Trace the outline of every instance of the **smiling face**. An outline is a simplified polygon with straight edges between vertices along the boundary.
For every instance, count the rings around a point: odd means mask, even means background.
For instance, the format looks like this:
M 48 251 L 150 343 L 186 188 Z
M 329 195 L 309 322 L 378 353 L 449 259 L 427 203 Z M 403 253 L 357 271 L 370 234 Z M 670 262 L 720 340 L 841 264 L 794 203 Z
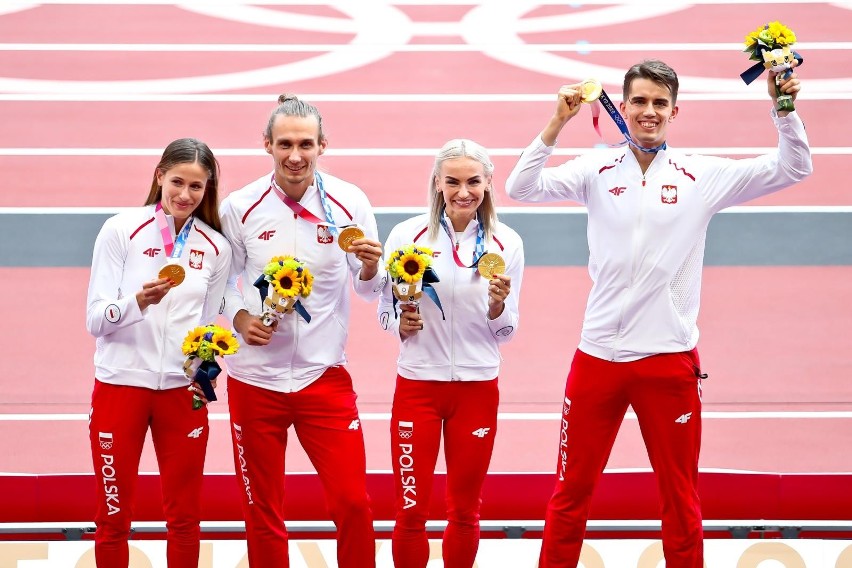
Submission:
M 631 83 L 627 96 L 620 106 L 622 114 L 625 118 L 629 131 L 635 143 L 646 148 L 651 148 L 662 145 L 666 140 L 668 124 L 676 117 L 678 109 L 674 104 L 672 95 L 668 87 L 645 78 L 635 78 Z
M 265 138 L 265 150 L 273 157 L 275 164 L 275 179 L 279 186 L 291 197 L 298 200 L 313 182 L 318 157 L 324 153 L 327 145 L 327 139 L 320 139 L 319 124 L 315 116 L 310 115 L 305 117 L 279 114 L 274 117 L 270 131 L 270 136 Z
M 439 173 L 435 178 L 436 190 L 442 193 L 446 206 L 446 212 L 457 232 L 463 230 L 471 220 L 475 218 L 478 209 L 491 185 L 491 177 L 486 175 L 483 164 L 472 158 L 463 157 L 445 160 L 442 164 Z
M 165 171 L 158 169 L 156 173 L 157 184 L 162 187 L 161 204 L 165 212 L 173 216 L 176 229 L 180 229 L 185 221 L 190 217 L 203 200 L 208 180 L 208 172 L 197 162 L 186 162 L 174 165 Z

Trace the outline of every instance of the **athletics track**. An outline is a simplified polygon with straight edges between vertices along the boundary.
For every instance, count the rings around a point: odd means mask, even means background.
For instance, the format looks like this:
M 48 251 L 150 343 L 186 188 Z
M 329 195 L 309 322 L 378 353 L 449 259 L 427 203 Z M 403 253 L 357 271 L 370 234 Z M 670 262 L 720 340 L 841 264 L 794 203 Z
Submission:
M 748 64 L 736 43 L 769 15 L 795 28 L 806 63 L 801 72 L 806 86 L 799 103 L 814 152 L 815 174 L 800 185 L 743 207 L 744 225 L 762 206 L 813 217 L 814 232 L 800 237 L 840 261 L 795 262 L 758 266 L 740 262 L 737 242 L 727 242 L 728 260 L 705 269 L 699 350 L 710 379 L 705 384 L 702 471 L 735 475 L 712 496 L 744 497 L 739 518 L 767 518 L 760 490 L 742 482 L 745 474 L 820 474 L 822 481 L 798 486 L 789 498 L 800 515 L 809 499 L 824 504 L 820 517 L 849 520 L 852 462 L 852 392 L 848 326 L 852 316 L 852 264 L 846 259 L 850 229 L 848 106 L 852 80 L 847 74 L 852 8 L 844 3 L 722 3 L 621 5 L 487 2 L 472 5 L 402 2 L 283 5 L 270 1 L 238 9 L 228 2 L 197 2 L 180 7 L 155 1 L 126 3 L 16 2 L 0 5 L 0 162 L 6 185 L 0 196 L 2 217 L 44 212 L 48 230 L 20 236 L 18 242 L 48 250 L 70 237 L 48 227 L 65 219 L 139 204 L 161 148 L 174 137 L 193 136 L 206 140 L 221 159 L 225 194 L 270 168 L 259 134 L 277 94 L 292 91 L 316 103 L 323 113 L 331 145 L 320 166 L 365 188 L 380 216 L 421 206 L 432 155 L 447 138 L 470 136 L 493 151 L 499 190 L 519 153 L 545 123 L 558 84 L 596 75 L 616 99 L 624 68 L 644 56 L 658 56 L 681 72 L 680 115 L 671 130 L 670 144 L 716 155 L 751 156 L 775 145 L 763 83 L 744 86 L 737 76 Z M 0 416 L 0 472 L 10 474 L 0 492 L 6 496 L 24 474 L 90 474 L 86 426 L 94 344 L 83 328 L 88 265 L 79 259 L 60 266 L 21 266 L 0 257 L 0 307 L 7 323 Z M 527 267 L 521 302 L 521 328 L 515 341 L 505 348 L 501 382 L 501 419 L 491 471 L 522 475 L 553 470 L 563 378 L 577 341 L 589 280 L 584 268 L 555 261 Z M 355 299 L 348 351 L 359 397 L 371 471 L 389 470 L 387 428 L 397 346 L 374 323 L 373 307 Z M 628 415 L 607 468 L 615 472 L 649 468 L 636 421 Z M 232 474 L 224 396 L 212 411 L 207 473 Z M 562 160 L 597 143 L 587 116 L 580 115 L 559 150 Z M 522 223 L 539 224 L 541 209 L 516 204 L 501 194 L 500 205 L 527 216 Z M 290 444 L 288 472 L 313 471 L 298 444 Z M 819 232 L 821 214 L 846 214 L 838 232 Z M 618 485 L 614 486 L 612 511 L 601 502 L 601 518 L 620 518 Z M 28 515 L 27 504 L 8 504 L 2 522 Z M 140 470 L 157 471 L 149 443 Z M 548 242 L 525 242 L 527 249 L 546 255 Z

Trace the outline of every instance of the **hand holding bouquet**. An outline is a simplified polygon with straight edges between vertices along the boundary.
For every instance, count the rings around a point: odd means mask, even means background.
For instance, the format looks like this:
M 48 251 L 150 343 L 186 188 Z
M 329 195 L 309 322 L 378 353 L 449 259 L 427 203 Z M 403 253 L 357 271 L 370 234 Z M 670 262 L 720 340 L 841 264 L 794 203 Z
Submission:
M 280 319 L 282 315 L 291 313 L 295 310 L 306 322 L 310 323 L 311 317 L 300 301 L 298 297 L 308 297 L 312 290 L 313 276 L 304 263 L 294 256 L 274 256 L 264 268 L 263 273 L 253 284 L 259 289 L 264 307 L 262 318 L 264 325 L 270 326 L 276 319 Z
M 184 364 L 184 371 L 187 377 L 201 388 L 207 401 L 210 402 L 218 400 L 212 383 L 222 370 L 216 360 L 216 356 L 225 356 L 237 352 L 239 345 L 233 333 L 218 326 L 212 324 L 201 327 L 196 327 L 188 333 L 182 345 L 182 353 L 188 357 Z M 205 403 L 195 394 L 193 400 L 193 409 L 200 409 Z
M 425 247 L 419 247 L 411 244 L 395 250 L 387 260 L 386 267 L 393 286 L 394 299 L 404 305 L 418 307 L 421 297 L 425 292 L 434 302 L 444 315 L 440 301 L 432 284 L 440 280 L 432 269 L 432 251 Z
M 758 62 L 740 75 L 747 85 L 755 80 L 765 69 L 769 69 L 786 78 L 792 73 L 792 67 L 795 59 L 800 66 L 803 60 L 799 54 L 791 50 L 792 45 L 797 41 L 794 32 L 776 20 L 763 26 L 750 33 L 746 36 L 744 52 L 749 53 L 749 59 Z M 792 96 L 781 93 L 778 87 L 776 77 L 776 91 L 777 111 L 790 111 L 795 110 Z

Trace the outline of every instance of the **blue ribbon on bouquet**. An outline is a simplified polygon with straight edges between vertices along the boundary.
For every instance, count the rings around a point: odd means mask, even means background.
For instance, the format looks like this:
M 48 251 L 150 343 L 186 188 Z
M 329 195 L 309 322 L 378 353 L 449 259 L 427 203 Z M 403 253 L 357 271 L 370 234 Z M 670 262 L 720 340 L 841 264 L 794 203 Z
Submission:
M 446 320 L 446 319 L 442 305 L 437 293 L 432 284 L 440 281 L 437 275 L 431 267 L 425 269 L 422 280 L 423 283 L 422 292 L 432 300 L 438 308 L 442 316 L 442 320 Z M 394 294 L 392 301 L 395 316 L 397 315 L 396 306 L 399 300 Z
M 254 286 L 259 289 L 262 302 L 266 300 L 269 292 L 269 281 L 265 279 L 265 274 L 261 274 L 254 283 Z M 297 299 L 294 304 L 294 309 L 308 324 L 312 320 L 310 315 L 302 304 L 300 300 Z
M 208 361 L 204 360 L 200 365 L 193 379 L 201 388 L 206 398 L 209 402 L 216 401 L 217 397 L 214 390 L 212 382 L 221 372 L 221 368 L 216 361 Z
M 764 62 L 755 63 L 755 64 L 739 75 L 746 84 L 750 84 L 760 76 L 766 68 Z M 771 51 L 765 46 L 758 45 L 755 53 L 762 58 L 764 51 Z M 803 63 L 803 58 L 797 51 L 792 51 L 793 56 L 798 62 L 797 66 L 801 66 Z M 792 73 L 792 69 L 787 69 L 783 76 L 786 77 Z

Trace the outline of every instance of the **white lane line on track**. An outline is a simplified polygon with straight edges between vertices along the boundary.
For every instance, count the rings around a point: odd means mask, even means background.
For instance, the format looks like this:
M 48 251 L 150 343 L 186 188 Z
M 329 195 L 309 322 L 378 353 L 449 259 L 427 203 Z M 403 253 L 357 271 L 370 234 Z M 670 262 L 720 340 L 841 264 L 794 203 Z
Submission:
M 0 148 L 0 156 L 86 156 L 109 157 L 149 156 L 160 156 L 163 150 L 158 148 L 15 148 Z M 426 157 L 433 158 L 438 148 L 353 148 L 335 149 L 331 148 L 325 151 L 324 156 L 351 157 Z M 694 153 L 709 155 L 762 155 L 774 151 L 776 147 L 677 147 L 678 151 L 690 154 Z M 263 148 L 216 148 L 217 157 L 227 156 L 236 157 L 262 157 L 267 155 Z M 852 147 L 848 146 L 811 147 L 811 155 L 852 155 Z M 582 147 L 580 148 L 556 148 L 552 154 L 556 156 L 574 156 L 589 152 L 592 148 Z M 495 148 L 488 151 L 491 156 L 507 156 L 518 157 L 525 148 Z
M 48 5 L 172 5 L 176 4 L 175 0 L 40 0 L 20 3 L 25 6 Z M 476 6 L 491 0 L 382 0 L 377 4 L 393 6 Z M 689 2 L 690 5 L 749 5 L 772 4 L 823 4 L 823 1 L 811 0 L 694 0 Z M 309 6 L 336 6 L 342 1 L 350 0 L 306 0 L 250 0 L 251 5 L 270 6 L 290 6 L 294 4 Z M 619 2 L 612 0 L 584 0 L 576 4 L 595 6 L 600 5 L 625 4 L 640 7 L 647 6 L 647 0 L 623 0 Z M 204 4 L 218 6 L 230 6 L 242 3 L 246 0 L 203 0 Z M 565 0 L 536 0 L 535 5 L 548 5 L 565 6 Z M 178 5 L 190 5 L 201 0 L 185 0 Z
M 719 213 L 720 215 L 735 214 L 759 214 L 763 213 L 774 214 L 782 213 L 799 214 L 842 213 L 852 213 L 852 205 L 823 206 L 805 205 L 787 205 L 783 206 L 736 206 L 728 208 Z M 0 215 L 50 214 L 57 215 L 112 215 L 126 211 L 136 210 L 138 207 L 0 207 Z M 515 206 L 504 206 L 500 208 L 501 214 L 558 215 L 575 214 L 584 216 L 587 212 L 585 207 L 554 206 L 550 207 L 532 206 L 523 207 Z M 426 212 L 426 207 L 379 207 L 372 208 L 376 214 L 397 214 L 413 216 Z
M 193 103 L 262 103 L 268 105 L 277 100 L 278 94 L 165 94 L 88 92 L 78 93 L 63 92 L 48 93 L 0 93 L 0 102 L 143 102 L 166 103 L 182 102 Z M 554 94 L 522 93 L 518 94 L 508 93 L 455 94 L 437 93 L 390 94 L 336 93 L 300 94 L 301 99 L 315 103 L 461 103 L 518 103 L 531 102 L 552 103 Z M 767 95 L 762 91 L 744 89 L 728 92 L 707 92 L 679 93 L 677 101 L 703 101 L 714 102 L 751 101 L 767 102 Z M 852 92 L 814 92 L 810 90 L 801 94 L 797 100 L 852 100 Z M 621 100 L 620 92 L 608 93 L 613 101 Z
M 0 43 L 0 51 L 39 52 L 167 52 L 171 53 L 184 52 L 262 52 L 266 53 L 283 52 L 319 52 L 336 51 L 343 48 L 356 51 L 401 52 L 478 52 L 500 48 L 500 44 L 468 44 L 456 43 L 388 45 L 364 43 L 360 44 L 268 44 L 260 43 L 244 44 L 152 43 Z M 708 51 L 716 54 L 727 51 L 742 52 L 743 44 L 726 42 L 710 43 L 589 43 L 522 44 L 506 48 L 514 50 L 561 52 L 621 52 L 628 53 L 658 51 Z M 800 52 L 822 50 L 834 52 L 852 50 L 852 42 L 797 42 L 796 49 Z
M 822 419 L 844 420 L 852 418 L 852 411 L 708 411 L 702 413 L 702 419 L 713 420 L 757 420 Z M 62 414 L 28 413 L 26 414 L 0 414 L 0 421 L 18 422 L 88 421 L 88 414 Z M 561 419 L 561 413 L 498 413 L 498 420 L 509 421 L 555 421 Z M 388 421 L 391 417 L 390 413 L 360 413 L 360 419 L 364 421 Z M 229 419 L 229 413 L 209 413 L 209 420 L 225 421 Z M 624 418 L 635 421 L 636 417 L 633 412 L 628 412 Z

